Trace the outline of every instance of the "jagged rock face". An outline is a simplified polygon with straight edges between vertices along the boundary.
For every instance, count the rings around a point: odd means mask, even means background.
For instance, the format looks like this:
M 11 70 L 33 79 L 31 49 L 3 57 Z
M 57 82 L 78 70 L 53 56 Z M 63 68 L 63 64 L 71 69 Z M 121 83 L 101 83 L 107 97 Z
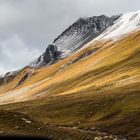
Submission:
M 49 44 L 45 52 L 46 53 L 44 53 L 37 59 L 33 61 L 30 65 L 31 66 L 36 68 L 41 67 L 45 65 L 53 64 L 54 63 L 60 59 L 62 52 L 58 50 L 56 46 L 52 44 L 50 46 Z
M 78 20 L 67 29 L 59 36 L 54 40 L 53 44 L 48 46 L 44 54 L 41 55 L 38 59 L 31 63 L 31 66 L 34 67 L 40 67 L 47 64 L 52 64 L 61 59 L 68 56 L 76 51 L 82 47 L 87 43 L 96 37 L 100 34 L 107 28 L 112 25 L 113 25 L 114 21 L 118 19 L 121 16 L 116 16 L 108 17 L 103 15 L 101 16 L 97 16 L 86 18 L 81 18 Z
M 58 47 L 58 50 L 60 50 L 64 53 L 62 53 L 62 57 L 65 57 L 78 50 L 79 49 L 88 42 L 92 40 L 92 39 L 96 37 L 100 34 L 108 27 L 112 25 L 113 25 L 114 21 L 120 17 L 118 16 L 108 17 L 103 15 L 101 16 L 97 16 L 86 18 L 81 18 L 78 20 L 72 25 L 67 29 L 59 36 L 54 40 L 54 44 Z
M 53 45 L 49 45 L 47 48 L 45 53 L 44 54 L 44 60 L 46 64 L 52 63 L 51 64 L 56 62 L 60 57 L 61 56 L 61 52 L 57 50 L 57 47 Z

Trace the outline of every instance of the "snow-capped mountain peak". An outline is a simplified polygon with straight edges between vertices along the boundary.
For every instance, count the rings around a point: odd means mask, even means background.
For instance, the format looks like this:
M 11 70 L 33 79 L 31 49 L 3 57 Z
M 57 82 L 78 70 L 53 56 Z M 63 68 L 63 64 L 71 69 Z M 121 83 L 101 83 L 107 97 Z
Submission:
M 122 14 L 122 15 L 119 19 L 115 21 L 114 25 L 108 28 L 100 35 L 96 38 L 96 40 L 99 39 L 115 39 L 120 37 L 135 30 L 140 28 L 140 9 L 139 11 L 133 12 L 129 12 Z

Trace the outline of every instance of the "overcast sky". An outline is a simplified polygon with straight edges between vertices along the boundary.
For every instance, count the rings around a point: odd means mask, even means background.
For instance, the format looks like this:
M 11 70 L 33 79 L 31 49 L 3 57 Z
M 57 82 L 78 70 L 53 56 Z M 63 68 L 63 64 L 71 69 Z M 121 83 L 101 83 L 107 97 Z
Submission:
M 55 38 L 66 28 L 76 20 L 81 17 L 84 17 L 104 14 L 109 15 L 124 13 L 123 12 L 140 10 L 140 0 L 0 0 L 0 73 L 4 73 L 8 71 L 15 70 L 22 67 L 30 62 L 37 57 L 43 52 L 44 52 L 48 44 L 52 43 Z

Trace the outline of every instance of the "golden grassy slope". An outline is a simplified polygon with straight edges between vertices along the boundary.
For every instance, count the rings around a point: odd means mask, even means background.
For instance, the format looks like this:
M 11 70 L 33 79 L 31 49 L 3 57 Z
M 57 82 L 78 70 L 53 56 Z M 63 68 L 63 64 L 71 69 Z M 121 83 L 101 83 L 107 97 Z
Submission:
M 109 84 L 116 86 L 118 86 L 135 82 L 135 80 L 139 74 L 139 49 L 140 51 L 139 42 L 140 44 L 139 37 L 139 32 L 136 32 L 116 42 L 108 40 L 109 41 L 97 41 L 89 43 L 82 49 L 69 57 L 62 60 L 55 64 L 48 67 L 44 67 L 40 69 L 35 70 L 25 82 L 18 86 L 16 86 L 21 78 L 32 68 L 26 68 L 19 72 L 15 78 L 9 82 L 5 84 L 0 86 L 1 93 L 9 91 L 15 89 L 19 89 L 28 86 L 37 82 L 42 81 L 41 84 L 34 87 L 24 95 L 27 95 L 27 98 L 31 97 L 34 95 L 42 93 L 57 94 L 61 95 L 73 93 L 86 91 L 92 87 L 99 88 Z M 96 52 L 75 63 L 69 64 L 73 60 L 86 52 L 93 50 L 99 48 Z M 120 81 L 123 79 L 125 81 Z
M 70 62 L 77 58 L 83 54 L 89 51 L 95 50 L 93 49 L 98 49 L 107 44 L 109 44 L 109 42 L 107 41 L 104 41 L 100 42 L 95 42 L 94 46 L 90 47 L 89 47 L 82 49 L 74 54 L 70 56 L 69 57 L 59 61 L 59 62 L 48 67 L 48 66 L 38 69 L 37 69 L 33 71 L 33 69 L 29 67 L 26 67 L 22 70 L 17 73 L 17 75 L 12 77 L 11 80 L 8 81 L 0 85 L 0 93 L 4 93 L 12 90 L 19 89 L 26 86 L 30 85 L 45 79 L 52 77 L 56 74 L 58 73 L 59 75 L 60 71 L 61 71 L 66 68 L 68 64 L 69 66 L 69 62 Z M 31 71 L 32 73 L 28 79 L 27 78 L 26 82 L 22 83 L 20 86 L 16 86 L 20 80 L 27 72 L 28 72 Z
M 140 32 L 138 31 L 120 40 L 116 41 L 100 41 L 88 43 L 84 48 L 71 56 L 67 58 L 62 60 L 55 64 L 48 67 L 44 67 L 35 71 L 26 82 L 16 88 L 26 87 L 39 81 L 44 80 L 42 83 L 32 88 L 26 93 L 24 93 L 24 97 L 28 99 L 35 99 L 20 103 L 12 104 L 1 106 L 0 107 L 3 110 L 9 110 L 15 112 L 19 112 L 27 115 L 44 124 L 57 125 L 77 126 L 77 127 L 85 129 L 90 129 L 91 127 L 95 127 L 108 132 L 115 134 L 119 134 L 130 137 L 130 139 L 140 138 L 140 120 L 140 52 Z M 81 60 L 68 65 L 64 68 L 64 64 L 66 64 L 79 56 L 83 53 L 94 48 L 99 48 L 97 52 L 88 56 Z M 41 95 L 41 98 L 36 98 L 36 95 Z M 12 81 L 8 83 L 12 85 Z M 13 79 L 17 82 L 19 80 Z
M 61 68 L 60 67 L 65 59 L 58 63 L 47 68 L 42 68 L 40 72 L 40 74 L 35 75 L 35 77 L 31 77 L 25 84 L 34 82 L 33 78 L 37 80 L 39 75 L 39 80 L 45 76 L 50 78 L 46 83 L 46 81 L 39 86 L 33 88 L 30 92 L 26 93 L 30 95 L 35 94 L 43 92 L 47 89 L 46 93 L 53 94 L 59 94 L 59 95 L 86 91 L 91 88 L 96 88 L 111 84 L 111 86 L 117 87 L 125 85 L 134 83 L 139 80 L 140 69 L 139 65 L 140 61 L 140 33 L 138 32 L 133 34 L 128 37 L 121 40 L 117 42 L 101 43 L 99 44 L 102 45 L 100 48 L 96 53 L 89 56 L 77 62 L 70 65 L 61 71 L 60 72 L 56 72 L 57 68 Z M 90 48 L 94 47 L 98 44 L 94 43 L 87 46 Z M 50 70 L 51 72 L 47 73 L 48 71 L 46 70 Z M 54 72 L 54 76 L 52 76 L 52 72 Z M 45 73 L 45 70 L 47 74 L 43 74 Z M 40 76 L 41 73 L 43 76 Z M 30 81 L 33 80 L 32 82 Z

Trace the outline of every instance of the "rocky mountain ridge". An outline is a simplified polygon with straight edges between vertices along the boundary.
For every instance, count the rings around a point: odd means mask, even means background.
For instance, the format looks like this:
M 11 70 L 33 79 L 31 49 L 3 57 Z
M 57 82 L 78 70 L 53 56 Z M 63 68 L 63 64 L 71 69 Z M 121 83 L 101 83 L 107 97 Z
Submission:
M 81 18 L 79 19 L 65 30 L 64 32 L 55 39 L 54 40 L 53 44 L 49 45 L 48 46 L 45 52 L 37 59 L 33 61 L 30 65 L 31 66 L 37 68 L 46 65 L 52 64 L 63 58 L 64 58 L 75 52 L 81 48 L 87 43 L 99 35 L 106 29 L 110 26 L 113 25 L 114 21 L 115 21 L 121 16 L 114 16 L 110 17 L 103 15 L 99 16 L 95 16 L 87 18 Z

